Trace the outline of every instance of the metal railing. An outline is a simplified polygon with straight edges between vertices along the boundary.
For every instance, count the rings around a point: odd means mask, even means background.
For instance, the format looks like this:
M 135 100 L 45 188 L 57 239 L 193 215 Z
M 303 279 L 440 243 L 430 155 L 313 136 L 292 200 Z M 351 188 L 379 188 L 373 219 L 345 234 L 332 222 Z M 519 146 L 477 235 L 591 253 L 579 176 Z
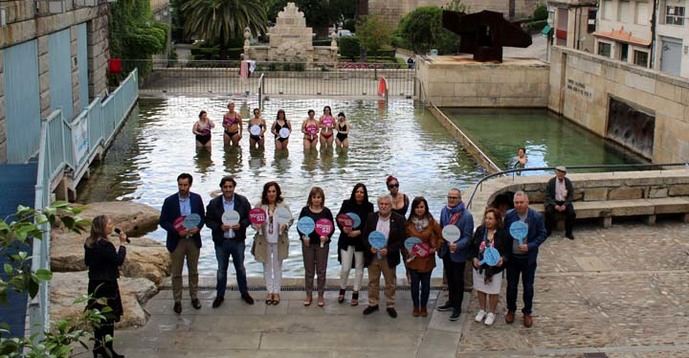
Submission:
M 138 74 L 136 69 L 125 79 L 117 89 L 103 101 L 98 97 L 73 120 L 68 122 L 60 109 L 55 111 L 42 121 L 41 126 L 34 208 L 42 209 L 52 204 L 52 193 L 54 181 L 68 168 L 80 179 L 97 153 L 108 147 L 115 134 L 138 98 Z M 31 336 L 41 340 L 49 326 L 49 282 L 41 282 L 37 296 L 29 304 L 29 328 Z M 40 224 L 42 232 L 42 240 L 33 240 L 32 270 L 50 269 L 50 228 L 48 223 Z M 75 185 L 79 182 L 75 178 Z
M 391 63 L 311 63 L 257 62 L 255 72 L 247 78 L 240 77 L 239 61 L 217 61 L 203 60 L 199 61 L 167 60 L 144 61 L 128 60 L 123 62 L 124 69 L 138 67 L 145 68 L 141 75 L 146 79 L 141 81 L 141 93 L 154 96 L 175 94 L 186 95 L 254 95 L 261 87 L 263 99 L 266 95 L 277 96 L 281 95 L 302 96 L 334 96 L 377 97 L 378 80 L 384 76 L 388 83 L 388 92 L 390 97 L 413 97 L 416 77 L 415 69 L 408 69 L 406 65 Z
M 653 164 L 649 163 L 629 164 L 613 164 L 591 165 L 565 165 L 568 171 L 578 170 L 599 169 L 612 169 L 613 174 L 615 169 L 621 169 L 626 171 L 634 169 L 643 170 L 666 169 L 676 167 L 684 167 L 689 168 L 689 162 L 685 163 L 677 163 Z M 556 167 L 536 167 L 532 168 L 518 168 L 506 170 L 484 176 L 475 184 L 471 194 L 466 204 L 467 208 L 471 208 L 474 197 L 477 191 L 481 190 L 483 182 L 496 177 L 512 174 L 513 180 L 520 172 L 541 171 L 554 171 Z

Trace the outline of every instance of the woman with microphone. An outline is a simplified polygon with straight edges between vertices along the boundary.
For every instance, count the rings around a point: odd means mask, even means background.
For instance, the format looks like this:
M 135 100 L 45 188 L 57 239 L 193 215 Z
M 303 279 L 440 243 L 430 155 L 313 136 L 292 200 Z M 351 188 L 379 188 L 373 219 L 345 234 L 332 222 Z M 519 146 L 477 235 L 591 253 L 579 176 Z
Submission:
M 88 268 L 88 293 L 91 297 L 88 303 L 87 309 L 97 309 L 102 312 L 105 307 L 109 307 L 110 311 L 103 313 L 106 319 L 94 328 L 94 334 L 95 342 L 93 350 L 94 358 L 105 357 L 123 358 L 124 356 L 115 352 L 113 348 L 113 340 L 106 341 L 107 336 L 114 337 L 114 323 L 120 320 L 123 313 L 122 303 L 117 282 L 119 275 L 119 268 L 124 262 L 126 255 L 126 249 L 124 245 L 128 241 L 127 234 L 116 230 L 119 234 L 119 249 L 107 238 L 112 232 L 114 226 L 110 218 L 104 215 L 93 218 L 91 226 L 91 232 L 84 245 L 85 251 L 85 263 Z

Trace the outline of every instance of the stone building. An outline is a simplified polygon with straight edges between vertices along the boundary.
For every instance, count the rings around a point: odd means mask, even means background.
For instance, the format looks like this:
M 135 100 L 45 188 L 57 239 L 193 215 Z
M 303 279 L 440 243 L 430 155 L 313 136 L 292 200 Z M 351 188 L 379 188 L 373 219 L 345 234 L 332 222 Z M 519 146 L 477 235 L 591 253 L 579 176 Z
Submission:
M 595 35 L 595 54 L 643 67 L 650 68 L 652 64 L 652 55 L 651 51 L 653 40 L 652 22 L 653 10 L 653 1 L 649 0 L 632 1 L 608 0 L 600 1 Z
M 685 0 L 659 0 L 657 7 L 657 15 L 656 41 L 654 47 L 654 51 L 655 55 L 654 68 L 671 75 L 689 78 L 689 15 L 687 7 L 689 6 L 689 1 Z
M 391 24 L 396 25 L 403 16 L 415 9 L 422 6 L 446 6 L 451 0 L 368 0 L 367 14 L 376 15 L 380 16 L 387 22 Z M 543 0 L 462 0 L 463 4 L 468 6 L 470 12 L 478 12 L 484 10 L 489 10 L 504 13 L 507 18 L 525 18 L 532 15 L 534 10 Z
M 104 0 L 12 0 L 0 2 L 0 163 L 22 163 L 34 156 L 38 149 L 41 120 L 60 107 L 69 121 L 89 105 L 91 99 L 104 94 L 107 86 L 106 77 L 108 54 L 108 24 L 109 4 Z
M 549 0 L 547 4 L 549 16 L 549 26 L 552 26 L 553 32 L 553 44 L 592 53 L 594 50 L 594 38 L 593 34 L 596 29 L 597 0 Z

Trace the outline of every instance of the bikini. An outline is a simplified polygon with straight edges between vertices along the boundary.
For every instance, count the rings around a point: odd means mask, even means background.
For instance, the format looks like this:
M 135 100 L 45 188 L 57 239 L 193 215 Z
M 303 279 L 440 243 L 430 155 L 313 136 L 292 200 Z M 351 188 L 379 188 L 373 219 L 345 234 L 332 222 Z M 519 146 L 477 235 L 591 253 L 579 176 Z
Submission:
M 275 129 L 276 133 L 278 133 L 275 137 L 278 141 L 283 142 L 287 141 L 289 138 L 290 137 L 284 138 L 280 137 L 279 133 L 282 128 L 286 128 L 290 130 L 291 132 L 291 129 L 287 123 L 286 121 L 284 125 L 280 125 L 278 121 L 276 121 L 275 124 Z
M 321 136 L 322 136 L 327 139 L 331 138 L 333 135 L 332 129 L 328 134 L 324 134 L 321 130 Z M 323 128 L 326 129 L 331 129 L 333 128 L 327 127 Z M 328 117 L 331 118 L 333 117 Z
M 337 126 L 338 133 L 336 134 L 337 139 L 341 142 L 348 138 L 348 133 L 341 133 L 341 131 L 347 131 L 347 126 L 345 123 L 344 127 L 340 127 L 339 123 Z
M 207 144 L 211 139 L 211 135 L 210 128 L 206 127 L 207 128 L 200 129 L 197 131 L 201 133 L 205 133 L 207 134 L 203 134 L 199 135 L 200 134 L 195 135 L 196 141 L 197 141 L 203 145 Z
M 318 139 L 317 134 L 310 134 L 308 129 L 311 128 L 315 128 L 317 128 L 318 127 L 315 125 L 307 125 L 306 128 L 306 132 L 307 132 L 306 136 L 307 136 L 306 140 L 307 140 L 311 143 L 312 143 Z M 317 133 L 317 129 L 316 129 L 316 131 Z
M 236 118 L 231 118 L 226 114 L 223 118 L 223 126 L 231 126 L 238 122 L 237 121 Z M 231 138 L 238 134 L 239 130 L 232 132 L 231 132 L 226 129 L 223 132 Z

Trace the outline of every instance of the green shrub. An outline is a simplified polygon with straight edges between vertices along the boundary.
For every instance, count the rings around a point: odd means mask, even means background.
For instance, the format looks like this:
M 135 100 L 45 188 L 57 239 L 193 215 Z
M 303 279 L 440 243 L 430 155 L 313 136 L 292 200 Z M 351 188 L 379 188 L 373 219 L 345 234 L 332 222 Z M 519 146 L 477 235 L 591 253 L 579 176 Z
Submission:
M 359 39 L 355 36 L 350 36 L 344 37 L 339 38 L 338 43 L 340 54 L 342 57 L 351 59 L 358 58 L 360 54 L 360 44 Z
M 397 32 L 399 36 L 403 38 L 405 42 L 411 45 L 411 49 L 418 53 L 426 53 L 431 49 L 437 49 L 440 54 L 451 54 L 456 53 L 458 36 L 442 27 L 442 9 L 438 7 L 430 6 L 420 7 L 406 15 L 400 22 Z
M 534 11 L 533 16 L 533 20 L 546 20 L 548 17 L 548 13 L 546 5 L 540 4 Z

